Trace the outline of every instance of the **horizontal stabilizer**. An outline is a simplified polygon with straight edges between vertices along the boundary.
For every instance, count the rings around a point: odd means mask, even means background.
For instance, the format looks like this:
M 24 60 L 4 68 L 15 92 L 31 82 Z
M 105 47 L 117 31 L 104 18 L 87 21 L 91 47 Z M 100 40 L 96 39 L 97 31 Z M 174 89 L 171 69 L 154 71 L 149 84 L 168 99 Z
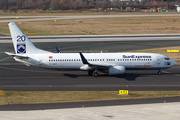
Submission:
M 28 56 L 24 56 L 15 54 L 13 53 L 6 52 L 4 53 L 13 57 L 20 58 L 30 58 Z

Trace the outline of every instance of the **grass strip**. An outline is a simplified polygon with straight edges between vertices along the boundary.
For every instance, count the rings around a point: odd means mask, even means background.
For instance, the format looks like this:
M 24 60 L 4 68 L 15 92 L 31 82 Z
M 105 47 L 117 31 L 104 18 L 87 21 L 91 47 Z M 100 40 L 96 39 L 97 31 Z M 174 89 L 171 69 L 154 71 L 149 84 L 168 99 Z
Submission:
M 27 13 L 27 10 L 18 10 L 18 12 L 17 13 L 7 12 L 3 12 L 1 9 L 0 12 L 0 16 L 59 16 L 64 15 L 62 16 L 67 15 L 136 15 L 151 14 L 151 15 L 156 14 L 180 14 L 177 12 L 160 12 L 162 13 L 154 12 L 127 12 L 123 11 L 125 12 L 117 11 L 108 11 L 104 12 L 102 11 L 98 12 L 94 11 L 90 11 L 74 10 L 57 10 L 49 11 L 37 10 L 33 11 L 29 10 Z
M 129 95 L 118 95 L 118 91 L 5 91 L 4 94 L 6 95 L 1 95 L 0 98 L 0 105 L 12 104 L 13 103 L 24 104 L 28 104 L 47 103 L 56 103 L 71 102 L 75 102 L 94 101 L 115 100 L 130 99 L 134 99 L 153 98 L 172 97 L 180 97 L 180 91 L 129 91 Z
M 34 35 L 32 36 L 39 35 L 112 35 L 117 34 L 115 35 L 134 34 L 179 34 L 180 27 L 180 21 L 179 16 L 166 17 L 162 17 L 160 16 L 158 17 L 135 17 L 127 18 L 129 17 L 117 18 L 104 18 L 86 19 L 82 19 L 62 20 L 53 21 L 55 20 L 43 21 L 22 22 L 24 23 L 22 24 L 18 24 L 19 27 L 24 30 L 30 31 L 32 30 L 36 32 L 34 33 L 24 33 L 28 35 Z M 9 29 L 7 23 L 1 23 L 0 27 L 1 25 L 0 34 L 10 35 Z

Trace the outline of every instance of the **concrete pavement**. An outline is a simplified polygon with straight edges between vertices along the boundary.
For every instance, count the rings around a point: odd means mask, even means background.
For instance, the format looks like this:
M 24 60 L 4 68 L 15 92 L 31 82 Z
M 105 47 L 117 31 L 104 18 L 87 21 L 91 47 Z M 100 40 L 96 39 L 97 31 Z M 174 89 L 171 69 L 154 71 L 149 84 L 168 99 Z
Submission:
M 95 107 L 86 107 L 86 106 L 79 108 L 56 109 L 46 110 L 22 111 L 0 111 L 0 118 L 3 120 L 111 120 L 125 120 L 123 119 L 130 120 L 179 120 L 180 116 L 180 102 L 173 102 L 171 103 L 165 103 L 145 104 L 127 105 L 115 106 Z

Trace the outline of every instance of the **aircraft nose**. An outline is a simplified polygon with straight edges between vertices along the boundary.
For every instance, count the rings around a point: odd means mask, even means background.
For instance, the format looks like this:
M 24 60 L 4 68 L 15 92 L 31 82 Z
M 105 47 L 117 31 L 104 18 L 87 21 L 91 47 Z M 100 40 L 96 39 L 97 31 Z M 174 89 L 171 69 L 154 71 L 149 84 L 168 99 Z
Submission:
M 173 66 L 177 64 L 174 60 L 173 62 L 172 60 Z

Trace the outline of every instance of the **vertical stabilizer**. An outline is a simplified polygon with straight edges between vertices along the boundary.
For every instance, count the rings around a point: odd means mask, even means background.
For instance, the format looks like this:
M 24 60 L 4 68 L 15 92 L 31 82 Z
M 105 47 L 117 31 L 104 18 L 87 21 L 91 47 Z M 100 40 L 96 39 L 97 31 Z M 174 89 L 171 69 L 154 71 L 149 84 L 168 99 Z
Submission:
M 13 43 L 16 55 L 17 54 L 34 54 L 43 53 L 47 53 L 46 51 L 42 50 L 39 49 L 34 46 L 34 45 L 29 39 L 14 22 L 11 22 L 7 25 L 9 25 L 9 27 Z

